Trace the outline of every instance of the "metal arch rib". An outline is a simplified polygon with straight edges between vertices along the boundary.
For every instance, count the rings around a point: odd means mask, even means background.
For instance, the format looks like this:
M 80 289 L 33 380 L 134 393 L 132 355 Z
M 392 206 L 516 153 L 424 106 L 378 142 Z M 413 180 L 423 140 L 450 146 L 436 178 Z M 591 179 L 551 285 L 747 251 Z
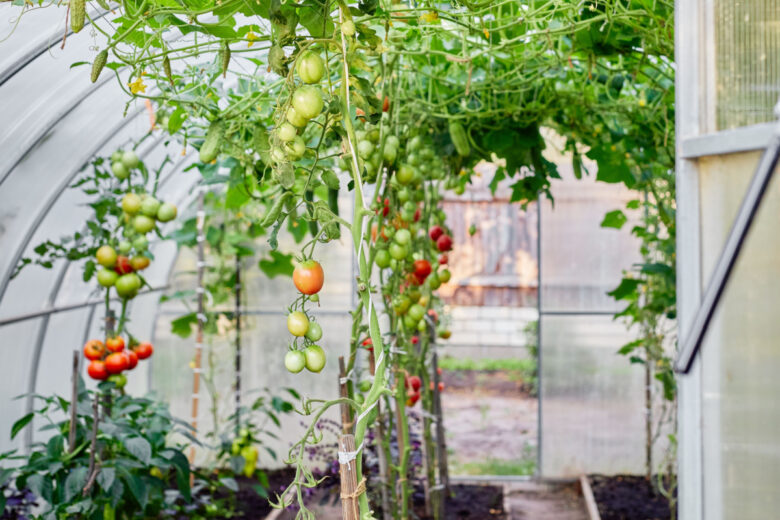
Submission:
M 59 36 L 61 29 L 51 31 L 48 36 L 37 45 L 24 54 L 18 59 L 0 72 L 0 87 L 31 62 L 39 57 L 47 51 L 55 46 L 60 41 Z M 90 14 L 91 20 L 97 20 L 106 16 L 108 11 L 97 10 Z M 67 37 L 74 34 L 72 30 L 68 30 Z

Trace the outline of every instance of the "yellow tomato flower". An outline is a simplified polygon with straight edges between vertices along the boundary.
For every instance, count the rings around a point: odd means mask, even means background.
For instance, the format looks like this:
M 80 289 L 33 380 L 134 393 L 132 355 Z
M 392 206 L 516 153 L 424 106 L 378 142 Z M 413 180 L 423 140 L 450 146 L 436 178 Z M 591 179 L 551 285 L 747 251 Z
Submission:
M 435 11 L 430 11 L 427 13 L 422 15 L 420 18 L 423 22 L 432 23 L 438 20 L 439 17 L 437 12 Z
M 132 94 L 145 93 L 146 87 L 143 81 L 142 77 L 139 76 L 136 80 L 128 84 L 130 88 Z
M 247 33 L 246 38 L 248 42 L 247 47 L 252 47 L 254 43 L 254 42 L 258 40 L 258 36 L 254 33 L 251 31 Z

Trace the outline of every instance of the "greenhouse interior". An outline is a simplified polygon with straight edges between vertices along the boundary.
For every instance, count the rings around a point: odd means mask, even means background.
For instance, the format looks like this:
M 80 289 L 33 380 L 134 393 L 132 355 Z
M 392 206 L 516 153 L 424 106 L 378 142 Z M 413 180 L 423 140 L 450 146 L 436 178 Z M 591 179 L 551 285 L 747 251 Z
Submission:
M 780 407 L 777 400 L 780 326 L 772 302 L 780 292 L 779 184 L 774 178 L 780 151 L 780 3 L 774 1 L 568 0 L 0 0 L 0 430 L 0 520 L 342 519 L 347 520 L 768 520 L 780 517 Z

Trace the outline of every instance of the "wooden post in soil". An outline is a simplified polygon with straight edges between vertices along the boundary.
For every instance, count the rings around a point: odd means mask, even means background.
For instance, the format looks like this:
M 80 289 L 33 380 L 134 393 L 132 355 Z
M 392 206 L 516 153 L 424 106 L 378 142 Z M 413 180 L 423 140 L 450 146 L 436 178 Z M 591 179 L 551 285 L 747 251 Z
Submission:
M 198 210 L 196 216 L 197 242 L 197 285 L 196 289 L 197 297 L 197 329 L 194 358 L 192 363 L 193 373 L 191 416 L 191 423 L 193 434 L 197 436 L 198 420 L 199 396 L 203 335 L 204 328 L 206 320 L 204 302 L 204 295 L 205 291 L 203 284 L 205 266 L 204 233 L 205 222 L 204 195 L 201 191 L 198 201 Z M 195 449 L 194 445 L 190 448 L 189 457 L 189 464 L 193 465 L 195 457 Z M 190 477 L 191 485 L 195 475 L 191 472 Z
M 423 485 L 424 499 L 424 510 L 426 516 L 431 516 L 433 512 L 431 494 L 431 487 L 435 483 L 431 482 L 433 462 L 429 444 L 430 434 L 430 420 L 426 414 L 425 404 L 423 401 L 420 405 L 423 411 L 422 417 L 423 437 L 421 444 L 423 471 L 424 477 L 422 481 Z M 422 341 L 418 341 L 416 348 L 417 355 L 421 357 L 422 351 Z M 428 384 L 428 378 L 423 376 L 422 381 L 423 385 Z M 422 387 L 422 392 L 426 391 L 425 385 Z M 435 393 L 435 387 L 432 393 Z M 422 365 L 424 367 L 424 359 Z M 425 376 L 425 374 L 420 375 Z
M 234 288 L 235 294 L 235 321 L 236 325 L 235 352 L 234 364 L 235 378 L 235 406 L 236 422 L 235 435 L 239 436 L 240 426 L 241 392 L 241 347 L 241 273 L 241 260 L 237 254 L 235 267 L 236 271 Z
M 339 448 L 340 480 L 341 487 L 340 491 L 342 504 L 342 520 L 360 520 L 359 501 L 360 495 L 365 492 L 365 477 L 358 484 L 355 460 L 357 456 L 354 436 L 350 434 L 342 434 L 339 440 Z
M 76 425 L 77 415 L 78 393 L 79 365 L 80 357 L 80 352 L 77 350 L 73 350 L 71 402 L 70 407 L 70 417 L 68 439 L 69 453 L 73 453 L 76 447 Z
M 444 506 L 446 499 L 450 491 L 450 487 L 448 468 L 447 450 L 446 445 L 440 392 L 438 391 L 441 380 L 438 368 L 438 356 L 434 347 L 432 360 L 433 366 L 434 388 L 434 413 L 436 417 L 436 431 L 437 453 L 439 472 L 439 484 L 442 488 L 440 503 L 440 518 L 444 518 Z

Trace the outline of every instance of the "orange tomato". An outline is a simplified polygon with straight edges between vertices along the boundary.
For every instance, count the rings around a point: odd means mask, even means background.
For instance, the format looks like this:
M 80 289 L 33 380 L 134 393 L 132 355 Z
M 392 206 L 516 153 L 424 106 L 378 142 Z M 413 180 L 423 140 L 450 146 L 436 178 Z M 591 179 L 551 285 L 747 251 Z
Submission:
M 102 341 L 95 339 L 87 341 L 84 347 L 83 351 L 85 358 L 91 361 L 98 360 L 102 358 L 106 350 L 104 345 Z
M 324 272 L 321 265 L 315 260 L 310 259 L 303 262 L 296 267 L 293 273 L 293 282 L 297 289 L 302 293 L 308 295 L 312 295 L 318 293 L 322 288 L 324 281 Z
M 106 340 L 106 346 L 109 351 L 113 353 L 122 351 L 125 347 L 125 343 L 124 339 L 120 336 L 115 336 Z

